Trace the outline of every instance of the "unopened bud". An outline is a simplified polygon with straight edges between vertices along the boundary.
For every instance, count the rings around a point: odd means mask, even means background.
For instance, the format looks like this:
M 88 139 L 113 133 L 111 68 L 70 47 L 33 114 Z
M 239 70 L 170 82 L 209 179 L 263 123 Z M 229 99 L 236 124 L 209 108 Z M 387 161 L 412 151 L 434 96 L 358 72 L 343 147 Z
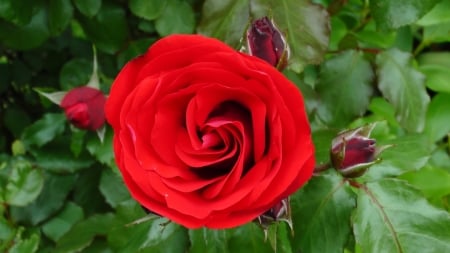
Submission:
M 330 154 L 332 163 L 335 169 L 339 171 L 343 175 L 347 177 L 356 177 L 360 176 L 372 165 L 378 162 L 377 156 L 384 150 L 391 146 L 376 147 L 376 140 L 369 137 L 374 125 L 374 124 L 371 125 L 365 126 L 359 128 L 346 131 L 343 132 L 333 139 Z
M 280 71 L 286 67 L 289 55 L 289 51 L 288 46 L 285 39 L 282 34 L 276 26 L 273 21 L 266 17 L 264 17 L 253 21 L 251 25 L 247 31 L 247 41 L 249 52 L 249 54 L 260 58 L 264 60 L 273 66 L 277 67 Z
M 105 121 L 104 106 L 106 99 L 105 95 L 99 90 L 91 87 L 84 86 L 82 87 L 74 88 L 67 93 L 62 100 L 60 106 L 64 109 L 67 119 L 75 126 L 82 129 L 92 130 L 94 131 L 102 127 Z

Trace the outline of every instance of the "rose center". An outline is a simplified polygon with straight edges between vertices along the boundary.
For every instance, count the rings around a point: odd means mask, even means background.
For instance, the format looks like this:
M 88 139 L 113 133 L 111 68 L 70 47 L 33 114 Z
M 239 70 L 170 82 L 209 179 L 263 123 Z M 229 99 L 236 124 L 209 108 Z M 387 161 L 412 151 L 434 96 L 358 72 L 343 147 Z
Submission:
M 215 160 L 208 164 L 199 168 L 194 168 L 193 171 L 201 177 L 206 178 L 210 178 L 220 176 L 228 173 L 234 169 L 239 169 L 238 166 L 245 173 L 250 166 L 252 157 L 251 153 L 252 149 L 252 133 L 251 114 L 245 107 L 233 101 L 226 101 L 217 106 L 209 115 L 205 125 L 201 127 L 198 132 L 199 138 L 202 142 L 202 150 L 206 153 L 217 152 L 218 155 Z

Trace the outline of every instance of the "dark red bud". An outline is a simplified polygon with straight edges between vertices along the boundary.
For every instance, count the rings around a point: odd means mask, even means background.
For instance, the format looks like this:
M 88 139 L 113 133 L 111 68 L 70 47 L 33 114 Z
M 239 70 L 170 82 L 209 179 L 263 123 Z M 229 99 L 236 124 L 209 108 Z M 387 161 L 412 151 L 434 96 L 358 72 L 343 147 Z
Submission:
M 262 59 L 281 70 L 287 65 L 287 61 L 289 52 L 287 44 L 282 34 L 271 20 L 267 17 L 263 17 L 263 18 L 255 20 L 251 25 L 247 31 L 247 40 L 249 51 L 251 55 L 258 57 Z
M 339 167 L 343 169 L 347 168 L 354 165 L 372 162 L 374 159 L 374 155 L 376 151 L 375 148 L 376 141 L 372 139 L 365 138 L 359 137 L 355 137 L 351 139 L 337 147 L 335 147 L 336 151 L 342 148 L 345 148 L 345 151 L 343 155 L 343 159 Z
M 341 132 L 338 136 L 333 139 L 330 152 L 330 156 L 333 167 L 346 177 L 357 177 L 362 175 L 368 168 L 379 160 L 376 158 L 379 153 L 383 151 L 386 147 L 376 148 L 376 140 L 369 138 L 371 132 L 376 124 L 369 125 Z
M 60 107 L 64 109 L 67 119 L 75 126 L 82 129 L 90 130 L 94 131 L 102 127 L 105 121 L 104 106 L 106 99 L 105 95 L 100 91 L 96 89 L 86 86 L 71 89 L 64 97 L 60 105 Z
M 275 222 L 279 221 L 283 221 L 287 222 L 290 227 L 292 228 L 291 212 L 290 207 L 290 203 L 289 198 L 285 198 L 280 201 L 271 208 L 264 213 L 258 217 L 257 222 L 261 227 L 265 229 L 269 226 Z

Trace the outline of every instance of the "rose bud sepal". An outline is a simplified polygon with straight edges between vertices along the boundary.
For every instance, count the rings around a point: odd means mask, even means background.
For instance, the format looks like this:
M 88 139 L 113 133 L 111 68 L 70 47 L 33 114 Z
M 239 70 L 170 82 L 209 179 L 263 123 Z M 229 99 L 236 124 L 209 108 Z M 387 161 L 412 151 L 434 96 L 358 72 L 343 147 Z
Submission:
M 263 230 L 265 237 L 265 241 L 268 237 L 269 231 L 272 226 L 278 226 L 277 222 L 280 221 L 286 222 L 293 233 L 293 226 L 291 214 L 290 202 L 289 198 L 283 199 L 271 208 L 258 217 L 255 221 Z
M 332 146 L 330 150 L 330 157 L 333 167 L 340 173 L 346 177 L 352 178 L 362 176 L 367 170 L 371 166 L 381 161 L 378 157 L 381 152 L 382 152 L 393 145 L 376 146 L 376 140 L 369 137 L 376 124 L 371 124 L 342 132 L 332 140 Z
M 281 71 L 287 66 L 289 55 L 289 48 L 285 38 L 273 21 L 267 17 L 263 17 L 252 22 L 249 27 L 246 35 L 248 51 L 249 54 L 257 57 L 264 60 Z

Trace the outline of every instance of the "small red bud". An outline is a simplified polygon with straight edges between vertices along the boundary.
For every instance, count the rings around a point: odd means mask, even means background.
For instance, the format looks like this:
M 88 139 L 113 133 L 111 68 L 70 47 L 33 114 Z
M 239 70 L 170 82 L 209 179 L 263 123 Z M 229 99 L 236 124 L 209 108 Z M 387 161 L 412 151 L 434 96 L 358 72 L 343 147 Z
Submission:
M 247 41 L 249 52 L 249 54 L 260 58 L 264 60 L 273 66 L 277 67 L 280 71 L 286 67 L 289 54 L 288 46 L 282 34 L 271 19 L 264 17 L 253 21 L 251 25 L 247 31 Z
M 67 119 L 76 127 L 83 129 L 90 130 L 94 131 L 102 127 L 105 121 L 104 106 L 106 99 L 105 95 L 100 91 L 90 87 L 84 86 L 82 87 L 78 87 L 71 90 L 64 96 L 61 102 L 60 107 L 64 109 Z
M 292 221 L 291 216 L 290 203 L 289 198 L 285 198 L 276 204 L 271 208 L 258 217 L 256 221 L 262 228 L 266 229 L 272 224 L 275 222 L 280 221 L 284 221 L 288 223 L 292 230 Z
M 346 177 L 356 177 L 360 176 L 372 165 L 378 161 L 377 156 L 385 149 L 390 146 L 376 148 L 376 140 L 369 137 L 374 125 L 370 125 L 342 132 L 333 139 L 330 154 L 333 167 Z

